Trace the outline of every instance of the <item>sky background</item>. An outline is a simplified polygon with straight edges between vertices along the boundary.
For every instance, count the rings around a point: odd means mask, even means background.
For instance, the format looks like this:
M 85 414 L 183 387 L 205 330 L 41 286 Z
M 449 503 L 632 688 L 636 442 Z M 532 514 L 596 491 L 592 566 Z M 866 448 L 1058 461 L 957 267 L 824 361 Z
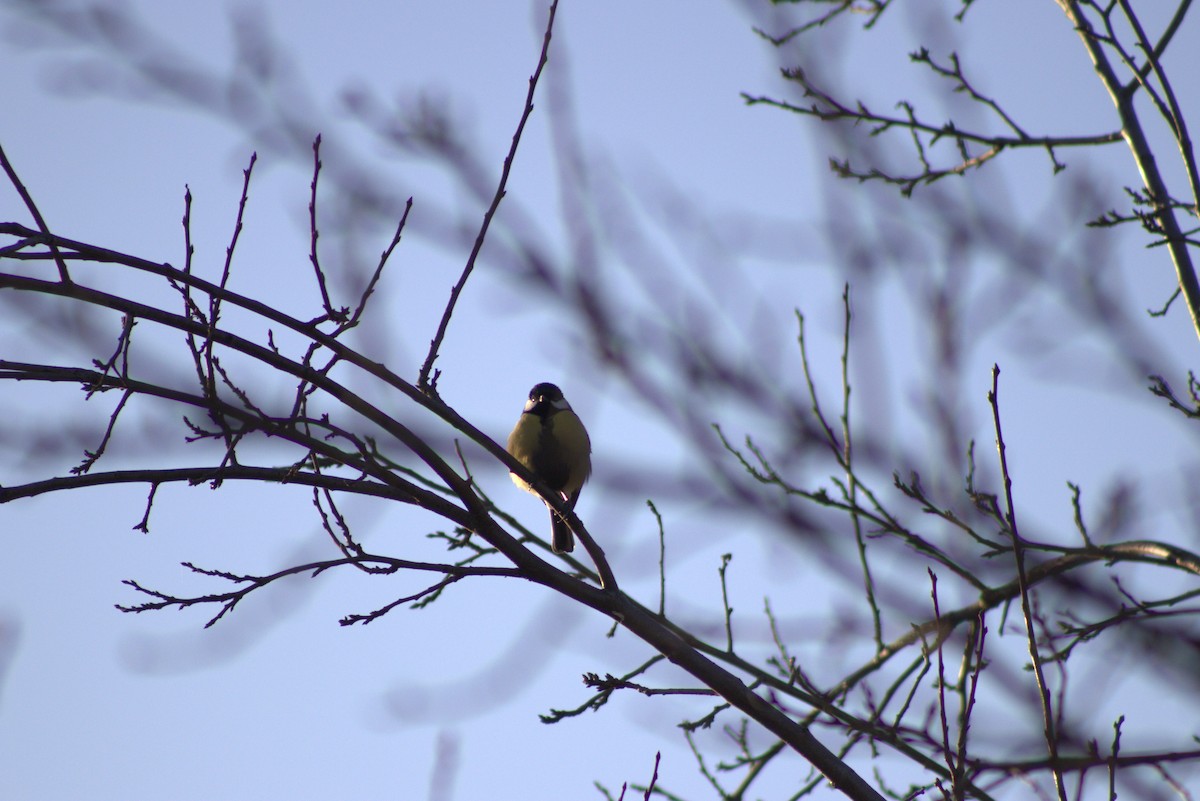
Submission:
M 303 489 L 230 483 L 220 489 L 162 487 L 146 535 L 131 530 L 144 513 L 146 489 L 136 485 L 46 496 L 0 507 L 0 799 L 215 798 L 586 798 L 649 778 L 658 749 L 662 784 L 689 798 L 707 792 L 675 724 L 705 714 L 707 704 L 623 694 L 600 712 L 546 727 L 536 715 L 585 701 L 582 672 L 625 672 L 650 655 L 627 635 L 606 638 L 611 622 L 519 581 L 475 579 L 422 612 L 396 611 L 365 628 L 336 625 L 343 614 L 368 612 L 421 585 L 335 572 L 258 591 L 211 630 L 204 609 L 123 615 L 112 606 L 141 600 L 121 580 L 179 592 L 214 589 L 179 566 L 180 561 L 245 573 L 333 555 Z M 423 159 L 403 155 L 355 118 L 366 109 L 448 107 L 495 178 L 518 118 L 541 43 L 546 3 L 428 2 L 342 4 L 127 2 L 180 72 L 231 76 L 265 51 L 281 54 L 268 98 L 238 98 L 238 81 L 198 88 L 192 103 L 137 83 L 114 58 L 30 19 L 26 3 L 0 0 L 0 141 L 56 233 L 179 265 L 184 186 L 190 187 L 198 271 L 218 275 L 250 152 L 259 153 L 233 288 L 306 318 L 317 308 L 307 261 L 308 143 L 321 132 L 327 192 L 374 186 L 383 217 L 329 219 L 330 263 L 376 256 L 411 195 L 411 229 L 395 255 L 359 347 L 413 381 L 480 216 L 479 199 Z M 527 220 L 565 267 L 572 260 L 549 110 L 570 109 L 598 188 L 637 199 L 628 206 L 695 236 L 651 241 L 645 273 L 737 264 L 725 318 L 705 321 L 724 348 L 776 373 L 781 393 L 802 392 L 793 309 L 806 312 L 815 369 L 836 389 L 843 276 L 823 266 L 848 260 L 856 245 L 829 232 L 839 215 L 855 215 L 855 193 L 891 190 L 836 183 L 814 123 L 743 102 L 739 93 L 785 95 L 776 52 L 752 32 L 751 2 L 562 2 L 547 72 L 500 214 Z M 1035 352 L 1019 322 L 973 342 L 963 397 L 981 452 L 990 455 L 989 368 L 1002 363 L 1006 430 L 1023 513 L 1046 531 L 1071 531 L 1068 480 L 1102 493 L 1127 471 L 1141 477 L 1139 510 L 1148 536 L 1193 524 L 1194 439 L 1129 370 L 1103 361 L 1091 335 L 1065 312 L 1033 304 L 1024 319 L 1063 326 L 1059 348 Z M 502 442 L 534 382 L 558 382 L 591 431 L 596 475 L 578 511 L 604 545 L 626 590 L 649 605 L 656 601 L 656 525 L 646 508 L 611 490 L 617 465 L 686 463 L 687 446 L 667 425 L 646 415 L 629 389 L 597 368 L 563 310 L 485 258 L 467 288 L 439 360 L 443 398 Z M 940 22 L 990 91 L 1037 131 L 1075 133 L 1113 130 L 1112 107 L 1054 2 L 980 2 L 961 26 Z M 729 593 L 752 628 L 764 594 L 793 610 L 801 634 L 837 613 L 842 591 L 791 568 L 808 557 L 799 546 L 712 511 L 700 497 L 659 499 L 669 529 L 670 608 L 719 641 L 719 555 L 734 551 Z M 909 450 L 934 443 L 914 355 L 923 330 L 898 275 L 863 290 L 862 420 Z M 1015 226 L 1034 230 L 1124 204 L 1119 188 L 1137 177 L 1119 145 L 1100 154 L 1059 153 L 1073 168 L 1053 182 L 1044 153 L 1019 154 L 971 179 L 970 202 L 1011 208 Z M 868 40 L 846 23 L 820 41 L 870 106 L 889 107 L 900 96 L 928 102 L 934 83 L 907 60 L 937 16 L 908 9 L 888 13 Z M 1104 250 L 1135 309 L 1162 305 L 1173 284 L 1165 254 L 1145 250 L 1139 232 L 1070 232 L 1064 239 Z M 366 544 L 398 554 L 434 553 L 422 539 L 437 521 L 377 504 L 350 500 L 344 507 Z M 14 396 L 5 428 L 53 414 L 103 430 L 112 400 L 31 387 Z M 1181 308 L 1143 327 L 1166 375 L 1180 376 L 1195 359 L 1196 339 Z M 1178 708 L 1178 700 L 1132 687 L 1105 700 L 1130 716 L 1128 731 L 1152 737 L 1157 708 Z M 477 474 L 497 502 L 540 531 L 546 512 L 490 464 Z M 5 448 L 0 484 L 67 473 L 78 453 L 41 461 Z M 1191 97 L 1200 68 L 1195 17 L 1179 32 L 1170 65 Z M 140 442 L 133 424 L 120 457 L 139 465 L 160 450 L 179 465 L 196 462 L 179 443 Z M 29 343 L 27 317 L 0 320 L 0 336 L 15 348 L 71 348 L 51 340 Z M 639 310 L 662 300 L 618 270 L 609 284 Z M 1069 178 L 1084 166 L 1111 183 L 1086 200 Z M 28 220 L 8 186 L 0 190 L 0 220 Z M 776 349 L 761 353 L 741 327 L 768 334 Z M 162 349 L 161 369 L 188 369 L 177 350 Z M 914 243 L 937 237 L 897 214 Z M 739 439 L 762 420 L 722 420 Z M 295 139 L 280 139 L 270 121 L 292 120 Z M 108 4 L 50 2 L 47 7 L 116 8 Z M 778 786 L 808 775 L 797 761 Z M 179 414 L 145 406 L 146 420 Z M 272 48 L 244 32 L 264 30 Z

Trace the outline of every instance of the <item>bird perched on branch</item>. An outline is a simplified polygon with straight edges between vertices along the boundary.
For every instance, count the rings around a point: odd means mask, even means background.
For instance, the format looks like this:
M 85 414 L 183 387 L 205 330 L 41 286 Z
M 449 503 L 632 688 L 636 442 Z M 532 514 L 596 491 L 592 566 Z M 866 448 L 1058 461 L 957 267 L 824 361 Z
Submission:
M 557 386 L 550 383 L 540 383 L 533 387 L 518 421 L 507 440 L 507 451 L 553 492 L 558 493 L 569 510 L 574 508 L 583 485 L 591 471 L 590 442 L 586 429 Z M 556 553 L 571 552 L 574 547 L 574 536 L 566 521 L 551 508 L 551 548 Z M 534 494 L 538 492 L 528 483 L 513 472 L 512 480 L 519 487 Z

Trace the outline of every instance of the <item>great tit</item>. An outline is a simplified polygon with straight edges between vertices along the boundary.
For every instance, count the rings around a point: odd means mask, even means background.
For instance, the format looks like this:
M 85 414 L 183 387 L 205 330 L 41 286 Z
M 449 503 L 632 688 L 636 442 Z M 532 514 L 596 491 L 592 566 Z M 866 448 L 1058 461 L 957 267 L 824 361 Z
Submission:
M 573 509 L 578 499 L 581 488 L 591 472 L 591 449 L 589 437 L 581 421 L 556 385 L 549 383 L 538 383 L 530 392 L 522 413 L 508 438 L 507 451 L 547 486 L 560 495 L 568 509 Z M 555 553 L 571 552 L 574 547 L 574 536 L 569 526 L 552 508 L 550 512 L 552 529 L 551 546 Z M 537 494 L 531 485 L 513 473 L 512 480 L 519 488 Z

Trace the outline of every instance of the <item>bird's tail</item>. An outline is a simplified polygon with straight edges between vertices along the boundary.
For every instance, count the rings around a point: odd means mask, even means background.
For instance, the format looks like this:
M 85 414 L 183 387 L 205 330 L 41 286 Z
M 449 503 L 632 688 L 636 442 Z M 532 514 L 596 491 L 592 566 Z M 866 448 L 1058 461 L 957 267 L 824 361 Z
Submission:
M 551 508 L 550 512 L 552 531 L 551 546 L 554 553 L 568 553 L 574 550 L 574 535 L 564 519 Z

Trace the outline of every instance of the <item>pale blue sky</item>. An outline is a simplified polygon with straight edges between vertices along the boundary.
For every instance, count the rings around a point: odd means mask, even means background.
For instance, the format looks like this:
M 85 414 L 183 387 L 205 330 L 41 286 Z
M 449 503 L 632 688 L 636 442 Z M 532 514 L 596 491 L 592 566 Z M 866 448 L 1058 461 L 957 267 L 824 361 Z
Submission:
M 0 625 L 17 632 L 16 648 L 0 693 L 0 799 L 596 798 L 592 783 L 645 782 L 661 749 L 663 786 L 697 799 L 708 793 L 674 724 L 707 711 L 705 703 L 619 695 L 600 713 L 545 727 L 536 715 L 584 701 L 583 671 L 623 673 L 648 658 L 646 649 L 626 635 L 605 638 L 611 623 L 523 582 L 481 579 L 465 583 L 424 612 L 396 611 L 370 626 L 341 628 L 341 615 L 366 612 L 419 587 L 408 579 L 335 574 L 260 591 L 210 631 L 203 610 L 123 616 L 112 604 L 138 602 L 122 579 L 171 590 L 206 590 L 178 562 L 249 573 L 332 555 L 305 490 L 228 484 L 219 491 L 163 487 L 156 500 L 149 537 L 130 530 L 144 509 L 145 489 L 131 486 L 47 496 L 1 507 Z M 729 250 L 740 266 L 724 319 L 707 321 L 733 352 L 744 347 L 738 325 L 769 332 L 779 351 L 745 356 L 779 372 L 780 388 L 801 391 L 792 309 L 801 306 L 810 319 L 814 362 L 835 399 L 842 277 L 821 265 L 842 263 L 854 243 L 828 239 L 826 223 L 866 190 L 834 182 L 812 122 L 741 102 L 739 93 L 784 95 L 772 50 L 754 35 L 739 2 L 563 1 L 549 69 L 500 214 L 519 211 L 538 223 L 551 250 L 569 263 L 547 114 L 555 84 L 572 106 L 599 185 L 638 193 L 646 217 L 705 213 L 693 241 L 654 243 L 671 269 Z M 351 118 L 340 98 L 347 89 L 408 103 L 421 94 L 442 101 L 469 126 L 493 178 L 506 151 L 538 53 L 546 4 L 481 2 L 327 3 L 198 4 L 172 1 L 131 3 L 180 64 L 224 73 L 232 62 L 231 20 L 255 7 L 294 71 L 272 100 L 295 112 L 303 141 L 322 133 L 328 192 L 363 175 L 381 190 L 395 218 L 413 195 L 412 232 L 396 253 L 376 310 L 388 323 L 363 327 L 362 349 L 412 379 L 466 251 L 438 225 L 477 226 L 478 206 L 434 169 L 398 156 Z M 236 125 L 182 103 L 116 99 L 92 54 L 21 19 L 19 2 L 0 0 L 1 142 L 57 233 L 178 265 L 184 184 L 191 186 L 199 269 L 218 271 L 250 151 L 260 153 L 234 287 L 305 316 L 315 308 L 307 271 L 308 163 L 260 137 L 252 114 Z M 986 394 L 992 362 L 1003 364 L 1006 426 L 1022 509 L 1033 521 L 1070 534 L 1069 479 L 1100 495 L 1124 469 L 1142 476 L 1147 535 L 1164 538 L 1195 521 L 1153 511 L 1188 495 L 1195 443 L 1134 377 L 1099 361 L 1064 312 L 1061 350 L 1031 354 L 1016 325 L 971 344 L 970 374 L 961 377 L 981 455 L 992 456 Z M 662 423 L 644 417 L 626 388 L 597 371 L 562 312 L 520 292 L 485 261 L 468 287 L 439 362 L 445 399 L 502 440 L 533 382 L 555 379 L 590 426 L 598 475 L 614 464 L 669 464 L 688 450 Z M 1088 133 L 1115 127 L 1083 52 L 1052 2 L 978 3 L 956 36 L 990 92 L 1012 98 L 1012 111 L 1046 133 Z M 661 503 L 669 527 L 674 607 L 717 641 L 719 554 L 734 551 L 729 590 L 746 626 L 760 626 L 763 594 L 805 622 L 826 620 L 854 598 L 812 576 L 799 549 L 691 502 Z M 933 439 L 921 421 L 919 370 L 906 362 L 923 333 L 907 302 L 919 290 L 893 277 L 863 291 L 877 340 L 863 361 L 880 365 L 877 387 L 859 385 L 864 421 L 911 448 Z M 902 57 L 919 44 L 919 15 L 895 11 L 868 40 L 837 35 L 864 99 L 884 107 L 900 96 L 924 98 L 930 81 Z M 601 476 L 579 511 L 604 544 L 627 591 L 652 604 L 657 590 L 653 520 L 644 507 L 600 490 Z M 1006 202 L 1031 230 L 1075 211 L 1068 181 L 1051 181 L 1044 155 L 1027 153 L 973 178 L 971 202 Z M 1136 307 L 1160 306 L 1172 286 L 1168 262 L 1132 232 L 1106 235 Z M 436 521 L 367 502 L 348 502 L 357 531 L 374 547 L 412 554 Z M 1195 363 L 1196 343 L 1181 308 L 1165 321 L 1143 324 L 1168 355 L 1164 373 Z M 544 525 L 544 510 L 488 465 L 479 474 L 494 498 L 534 527 Z M 1117 146 L 1094 157 L 1060 152 L 1060 158 L 1114 174 L 1109 203 L 1120 204 L 1119 185 L 1137 180 L 1125 152 Z M 1153 730 L 1154 704 L 1176 704 L 1129 688 L 1110 703 L 1128 715 L 1130 737 Z M 21 396 L 21 414 L 81 414 L 77 392 Z M 1192 61 L 1171 65 L 1195 94 L 1197 24 L 1191 19 L 1172 54 Z M 430 789 L 439 742 L 457 755 L 451 788 Z M 386 220 L 360 221 L 372 255 L 387 242 Z M 9 452 L 0 483 L 26 481 L 28 466 Z M 0 190 L 0 219 L 26 219 L 8 186 Z M 644 309 L 628 273 L 618 270 L 608 279 Z M 778 789 L 808 774 L 794 762 L 771 780 Z M 82 409 L 102 427 L 111 402 L 103 398 Z M 762 421 L 722 420 L 738 438 Z M 23 332 L 9 320 L 0 335 L 20 342 Z M 74 456 L 42 469 L 65 474 Z M 1054 310 L 1030 308 L 1029 319 L 1045 320 Z

